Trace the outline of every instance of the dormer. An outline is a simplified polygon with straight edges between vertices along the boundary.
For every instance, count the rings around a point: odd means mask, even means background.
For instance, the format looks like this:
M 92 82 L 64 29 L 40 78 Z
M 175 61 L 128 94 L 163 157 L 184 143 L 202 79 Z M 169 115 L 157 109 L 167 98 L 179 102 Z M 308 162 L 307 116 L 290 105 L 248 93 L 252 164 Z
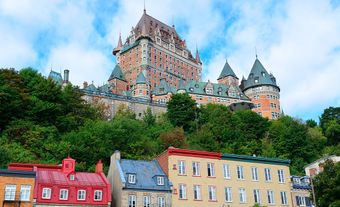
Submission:
M 62 172 L 66 173 L 67 174 L 68 174 L 75 171 L 75 160 L 70 157 L 66 158 L 62 161 Z
M 156 184 L 159 186 L 164 186 L 165 184 L 165 177 L 163 176 L 158 175 L 157 177 L 156 175 Z
M 210 81 L 209 79 L 208 82 L 205 88 L 206 95 L 207 94 L 212 95 L 213 93 L 213 85 Z
M 127 180 L 129 184 L 136 184 L 136 174 L 134 173 L 127 173 Z

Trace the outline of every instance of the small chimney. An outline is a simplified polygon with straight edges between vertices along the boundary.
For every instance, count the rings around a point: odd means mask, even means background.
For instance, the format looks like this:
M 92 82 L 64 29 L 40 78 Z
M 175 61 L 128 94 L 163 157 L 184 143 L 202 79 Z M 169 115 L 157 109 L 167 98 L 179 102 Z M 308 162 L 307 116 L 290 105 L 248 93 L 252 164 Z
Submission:
M 89 82 L 85 81 L 83 83 L 83 89 L 87 88 L 88 87 L 88 83 Z
M 70 70 L 66 69 L 64 71 L 64 83 L 68 83 L 69 81 L 69 71 Z
M 113 155 L 114 159 L 116 160 L 120 160 L 121 159 L 121 155 L 119 150 L 116 150 Z
M 67 174 L 75 171 L 75 160 L 70 157 L 63 159 L 62 164 L 62 172 L 66 173 Z
M 101 160 L 99 160 L 96 165 L 96 171 L 94 172 L 98 173 L 102 173 L 103 171 L 103 164 Z

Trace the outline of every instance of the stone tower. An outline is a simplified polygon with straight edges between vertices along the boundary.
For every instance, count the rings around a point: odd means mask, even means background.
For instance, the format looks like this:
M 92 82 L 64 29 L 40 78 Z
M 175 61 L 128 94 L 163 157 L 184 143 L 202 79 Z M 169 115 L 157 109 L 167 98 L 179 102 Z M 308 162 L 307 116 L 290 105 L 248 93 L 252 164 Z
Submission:
M 133 90 L 133 96 L 136 97 L 148 99 L 150 98 L 150 93 L 149 84 L 148 84 L 146 79 L 143 73 L 144 72 L 140 72 L 140 73 L 137 78 L 135 86 Z
M 280 87 L 276 84 L 276 80 L 273 75 L 268 73 L 260 61 L 259 61 L 257 57 L 253 65 L 249 75 L 247 79 L 243 78 L 240 86 L 245 95 L 250 98 L 254 105 L 253 111 L 257 112 L 260 116 L 266 117 L 270 119 L 275 119 L 279 118 L 281 114 L 280 101 Z
M 116 65 L 109 78 L 108 81 L 109 82 L 112 93 L 117 94 L 122 94 L 127 88 L 127 83 L 125 79 L 124 75 L 119 65 Z

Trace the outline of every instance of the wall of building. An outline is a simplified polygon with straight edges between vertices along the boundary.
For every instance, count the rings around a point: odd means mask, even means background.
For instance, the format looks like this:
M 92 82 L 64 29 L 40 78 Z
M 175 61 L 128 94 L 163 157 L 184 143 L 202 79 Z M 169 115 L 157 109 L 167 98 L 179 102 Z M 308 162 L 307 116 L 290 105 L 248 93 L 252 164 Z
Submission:
M 158 192 L 146 191 L 141 191 L 127 190 L 123 190 L 122 194 L 121 205 L 115 207 L 128 207 L 128 199 L 129 195 L 135 195 L 136 197 L 136 199 L 137 207 L 143 207 L 143 197 L 146 196 L 150 196 L 151 198 L 151 207 L 157 206 L 157 201 L 158 197 L 164 197 L 165 199 L 165 207 L 171 207 L 171 206 L 175 207 L 175 205 L 172 205 L 171 202 L 172 202 L 171 197 L 171 193 Z

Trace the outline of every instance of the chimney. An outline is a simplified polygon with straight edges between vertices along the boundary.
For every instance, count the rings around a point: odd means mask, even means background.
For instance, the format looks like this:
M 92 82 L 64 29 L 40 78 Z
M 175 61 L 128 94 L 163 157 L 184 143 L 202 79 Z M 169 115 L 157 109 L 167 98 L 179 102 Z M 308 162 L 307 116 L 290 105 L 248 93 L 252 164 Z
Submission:
M 119 150 L 116 150 L 113 155 L 114 159 L 116 160 L 120 160 L 121 159 L 121 155 Z
M 96 171 L 94 172 L 98 173 L 102 173 L 103 171 L 103 164 L 101 160 L 99 160 L 96 165 Z
M 67 174 L 75 171 L 75 160 L 70 157 L 66 157 L 68 158 L 63 159 L 62 164 L 62 172 L 66 173 Z
M 83 83 L 83 89 L 87 88 L 88 87 L 88 83 L 89 82 L 85 81 Z
M 70 70 L 66 69 L 64 71 L 64 83 L 68 83 L 69 81 L 69 71 Z

